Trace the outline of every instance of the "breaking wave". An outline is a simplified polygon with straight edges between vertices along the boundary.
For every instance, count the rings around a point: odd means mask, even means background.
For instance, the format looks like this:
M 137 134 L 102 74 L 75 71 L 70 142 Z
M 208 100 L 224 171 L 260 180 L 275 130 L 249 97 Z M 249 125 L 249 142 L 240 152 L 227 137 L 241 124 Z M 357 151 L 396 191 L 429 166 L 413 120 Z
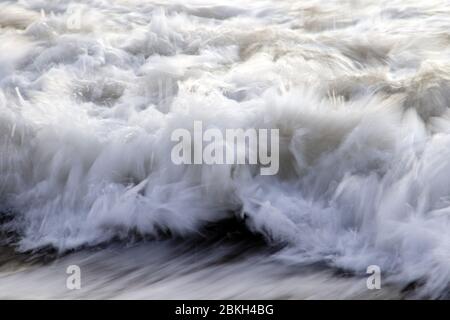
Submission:
M 200 234 L 206 225 L 235 216 L 254 233 L 265 235 L 267 242 L 285 246 L 276 256 L 297 265 L 320 263 L 362 274 L 369 265 L 379 265 L 392 283 L 420 283 L 423 296 L 440 297 L 448 290 L 450 282 L 450 42 L 450 10 L 446 1 L 236 1 L 107 1 L 56 1 L 26 0 L 0 4 L 0 211 L 12 216 L 1 228 L 18 233 L 18 250 L 25 251 L 51 246 L 61 251 L 104 243 L 114 239 L 127 239 L 131 233 L 157 238 L 166 233 L 179 238 Z M 260 176 L 252 165 L 176 165 L 170 160 L 172 131 L 181 127 L 191 130 L 194 121 L 223 130 L 230 128 L 277 128 L 280 133 L 280 172 L 275 176 Z

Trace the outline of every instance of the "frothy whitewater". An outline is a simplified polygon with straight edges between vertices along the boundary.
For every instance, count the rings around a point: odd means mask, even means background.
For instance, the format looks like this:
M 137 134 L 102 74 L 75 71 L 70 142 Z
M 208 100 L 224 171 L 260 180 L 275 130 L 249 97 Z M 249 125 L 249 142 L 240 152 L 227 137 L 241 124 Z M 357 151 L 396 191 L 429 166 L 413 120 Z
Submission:
M 141 236 L 151 243 L 122 253 L 123 260 L 101 250 L 87 260 L 102 261 L 107 255 L 118 271 L 129 275 L 134 258 L 149 268 L 153 259 L 156 270 L 170 263 L 194 267 L 196 254 L 167 258 L 175 248 L 167 244 L 156 245 L 163 238 L 190 239 L 204 236 L 207 226 L 231 218 L 256 235 L 262 235 L 271 251 L 216 272 L 218 279 L 230 278 L 224 297 L 284 297 L 293 297 L 293 272 L 315 265 L 364 277 L 368 265 L 380 265 L 384 284 L 400 288 L 415 287 L 415 296 L 437 298 L 449 295 L 450 277 L 450 4 L 443 0 L 336 1 L 190 0 L 159 1 L 115 0 L 67 1 L 22 0 L 0 3 L 0 207 L 3 233 L 18 255 L 54 247 L 60 254 L 79 248 L 97 248 L 113 241 L 124 243 Z M 171 132 L 180 128 L 192 130 L 194 121 L 202 121 L 204 128 L 255 128 L 280 129 L 280 171 L 275 176 L 261 176 L 254 165 L 175 165 L 171 160 Z M 207 297 L 209 292 L 185 289 L 206 281 L 209 265 L 200 269 L 197 281 L 181 282 L 140 295 L 134 290 L 137 297 L 173 297 Z M 41 273 L 31 279 L 7 274 L 0 277 L 5 297 L 23 280 L 38 281 Z M 289 277 L 266 277 L 264 296 L 251 279 L 272 272 L 289 264 Z M 218 248 L 205 256 L 219 260 L 225 249 Z M 221 284 L 215 280 L 203 287 L 215 293 Z M 96 290 L 98 296 L 109 297 L 105 288 Z M 246 283 L 235 277 L 246 276 Z

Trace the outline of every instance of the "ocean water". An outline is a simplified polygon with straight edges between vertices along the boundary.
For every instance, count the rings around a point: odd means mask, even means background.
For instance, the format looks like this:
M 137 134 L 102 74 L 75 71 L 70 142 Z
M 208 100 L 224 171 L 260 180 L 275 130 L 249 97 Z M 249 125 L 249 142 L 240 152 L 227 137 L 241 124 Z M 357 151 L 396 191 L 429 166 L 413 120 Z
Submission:
M 450 19 L 450 2 L 445 0 L 336 1 L 196 0 L 173 1 L 133 0 L 21 0 L 0 2 L 0 214 L 3 247 L 0 252 L 0 297 L 85 298 L 447 298 L 450 291 Z M 280 130 L 280 171 L 274 176 L 262 176 L 250 165 L 175 165 L 171 159 L 171 132 L 180 128 L 191 130 L 195 120 L 210 128 L 268 128 Z M 81 291 L 66 291 L 64 270 L 68 264 L 79 264 L 88 280 Z M 378 265 L 382 272 L 382 290 L 370 291 L 365 286 L 367 266 Z

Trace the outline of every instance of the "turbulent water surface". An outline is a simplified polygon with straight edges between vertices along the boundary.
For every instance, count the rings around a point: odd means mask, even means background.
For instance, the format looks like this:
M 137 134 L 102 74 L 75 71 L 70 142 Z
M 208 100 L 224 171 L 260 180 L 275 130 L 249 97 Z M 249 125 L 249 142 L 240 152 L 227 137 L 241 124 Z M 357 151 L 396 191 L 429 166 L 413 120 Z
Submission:
M 334 1 L 196 0 L 171 1 L 137 0 L 23 0 L 0 2 L 0 214 L 3 247 L 0 251 L 0 297 L 113 298 L 337 298 L 448 297 L 450 280 L 450 4 L 445 0 Z M 191 130 L 195 120 L 210 128 L 272 128 L 280 131 L 280 171 L 275 176 L 260 176 L 252 165 L 175 165 L 171 160 L 171 133 L 180 127 Z M 76 263 L 83 269 L 83 289 L 70 293 L 65 286 L 65 267 Z M 366 267 L 377 264 L 382 270 L 382 290 L 366 290 Z

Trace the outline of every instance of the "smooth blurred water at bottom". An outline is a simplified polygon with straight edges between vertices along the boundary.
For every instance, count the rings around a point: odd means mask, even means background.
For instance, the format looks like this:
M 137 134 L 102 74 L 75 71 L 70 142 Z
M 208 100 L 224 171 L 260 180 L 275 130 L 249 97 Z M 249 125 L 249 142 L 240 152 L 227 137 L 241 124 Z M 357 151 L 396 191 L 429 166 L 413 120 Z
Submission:
M 86 249 L 59 257 L 46 257 L 23 254 L 19 255 L 9 248 L 0 248 L 0 299 L 7 299 L 395 299 L 406 297 L 398 288 L 384 286 L 379 290 L 368 290 L 366 286 L 366 278 L 349 275 L 319 266 L 298 266 L 274 259 L 269 249 L 242 243 L 189 244 L 168 240 L 140 243 L 131 245 L 111 244 L 104 248 Z M 81 290 L 69 290 L 66 285 L 67 269 L 69 265 L 78 265 L 81 271 Z

